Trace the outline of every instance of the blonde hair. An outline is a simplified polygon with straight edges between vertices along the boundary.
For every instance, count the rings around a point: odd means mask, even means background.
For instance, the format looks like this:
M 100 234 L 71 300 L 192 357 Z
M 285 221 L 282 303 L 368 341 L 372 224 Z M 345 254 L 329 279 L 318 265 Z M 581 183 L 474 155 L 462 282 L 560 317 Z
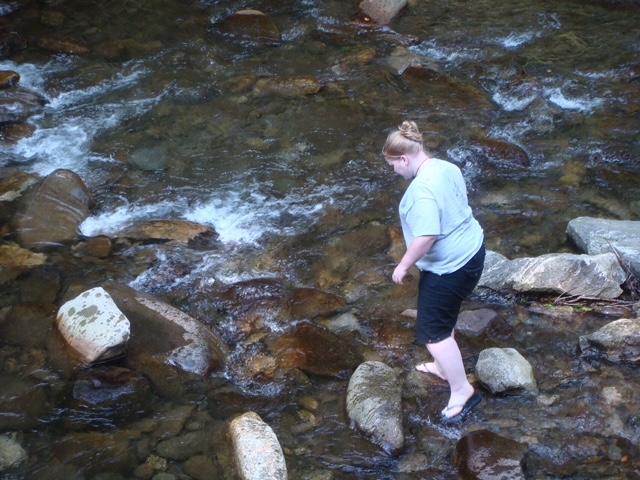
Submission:
M 403 121 L 402 125 L 398 126 L 398 130 L 394 131 L 389 134 L 383 147 L 382 152 L 385 157 L 399 157 L 406 154 L 415 155 L 423 151 L 423 137 L 414 121 Z

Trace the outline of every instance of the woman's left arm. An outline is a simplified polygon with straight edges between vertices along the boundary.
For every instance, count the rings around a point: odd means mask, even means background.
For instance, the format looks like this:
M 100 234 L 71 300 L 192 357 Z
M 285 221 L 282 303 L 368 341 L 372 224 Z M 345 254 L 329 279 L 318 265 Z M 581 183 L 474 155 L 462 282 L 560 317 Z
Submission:
M 413 239 L 409 247 L 398 265 L 395 269 L 392 275 L 392 280 L 396 283 L 402 285 L 404 277 L 406 276 L 410 268 L 416 264 L 423 256 L 427 254 L 436 240 L 436 236 L 418 236 Z

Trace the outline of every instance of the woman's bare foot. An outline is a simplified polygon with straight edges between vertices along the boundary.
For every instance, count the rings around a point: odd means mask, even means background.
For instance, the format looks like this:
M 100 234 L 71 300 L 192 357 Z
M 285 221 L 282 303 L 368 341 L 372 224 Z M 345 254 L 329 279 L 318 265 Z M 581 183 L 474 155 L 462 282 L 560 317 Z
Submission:
M 434 362 L 424 362 L 426 363 L 419 364 L 414 368 L 420 372 L 430 374 L 438 377 L 441 379 L 446 381 L 446 377 L 442 374 L 440 370 Z

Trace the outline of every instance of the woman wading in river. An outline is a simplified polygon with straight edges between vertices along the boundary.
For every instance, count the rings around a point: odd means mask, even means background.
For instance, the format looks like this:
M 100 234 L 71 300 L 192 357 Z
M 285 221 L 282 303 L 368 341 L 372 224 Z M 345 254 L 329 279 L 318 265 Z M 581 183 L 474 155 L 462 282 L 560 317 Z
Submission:
M 460 421 L 482 400 L 467 379 L 460 350 L 453 334 L 462 301 L 471 293 L 479 281 L 484 265 L 485 251 L 483 230 L 473 215 L 467 199 L 466 185 L 460 169 L 451 163 L 429 156 L 424 150 L 422 136 L 414 121 L 404 121 L 397 131 L 390 133 L 382 150 L 385 159 L 398 175 L 412 180 L 399 205 L 400 219 L 407 250 L 391 276 L 394 282 L 401 285 L 411 266 L 416 265 L 420 271 L 417 316 L 417 340 L 425 345 L 435 361 L 417 365 L 416 370 L 435 375 L 449 382 L 451 398 L 441 414 L 444 423 Z

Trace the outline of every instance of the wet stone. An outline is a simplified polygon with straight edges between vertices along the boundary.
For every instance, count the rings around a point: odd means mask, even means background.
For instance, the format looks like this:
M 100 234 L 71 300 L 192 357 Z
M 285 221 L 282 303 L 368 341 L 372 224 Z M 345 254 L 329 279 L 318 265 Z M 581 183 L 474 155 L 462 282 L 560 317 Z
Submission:
M 282 78 L 273 77 L 259 78 L 254 86 L 252 91 L 255 96 L 259 97 L 271 95 L 278 95 L 286 97 L 297 97 L 315 94 L 319 92 L 321 85 L 317 79 L 310 77 Z
M 150 414 L 152 401 L 149 383 L 145 377 L 126 369 L 115 367 L 95 369 L 77 379 L 72 386 L 69 400 L 65 404 L 65 414 L 64 419 L 65 427 L 69 430 L 102 430 L 126 424 Z
M 320 375 L 342 378 L 348 377 L 358 366 L 362 360 L 362 356 L 354 350 L 353 346 L 347 341 L 333 333 L 309 322 L 304 322 L 295 326 L 289 331 L 280 336 L 275 343 L 274 349 L 278 365 L 282 368 L 297 368 L 305 372 Z
M 63 37 L 55 37 L 43 37 L 38 40 L 37 44 L 39 48 L 55 53 L 60 53 L 74 55 L 86 55 L 90 53 L 90 50 L 85 46 L 79 43 L 76 39 L 67 36 Z
M 464 311 L 459 314 L 456 326 L 456 332 L 459 332 L 464 335 L 475 336 L 482 335 L 491 325 L 497 317 L 497 312 L 490 309 L 479 309 L 474 311 Z
M 21 209 L 20 214 L 15 216 L 14 221 L 19 240 L 22 246 L 26 248 L 43 247 L 68 243 L 76 241 L 80 224 L 89 216 L 90 210 L 94 204 L 93 196 L 81 178 L 75 173 L 69 170 L 59 169 L 48 175 L 32 194 L 21 200 Z
M 13 86 L 19 82 L 21 76 L 17 72 L 13 71 L 0 71 L 0 89 L 9 87 Z
M 471 138 L 471 147 L 474 153 L 474 157 L 484 162 L 494 163 L 503 166 L 522 167 L 526 167 L 530 166 L 530 161 L 526 152 L 519 146 L 503 141 L 480 136 L 475 136 Z
M 346 301 L 342 298 L 335 295 L 318 289 L 310 288 L 299 288 L 294 291 L 287 302 L 287 309 L 293 319 L 308 319 L 335 314 L 346 307 Z
M 10 202 L 20 197 L 26 189 L 37 182 L 37 177 L 27 173 L 12 169 L 4 169 L 0 171 L 0 201 L 6 202 Z
M 160 442 L 157 446 L 157 453 L 161 456 L 170 460 L 183 461 L 193 456 L 204 453 L 208 448 L 208 440 L 205 431 L 196 431 L 177 436 Z
M 526 447 L 511 439 L 496 434 L 487 430 L 479 430 L 467 434 L 458 441 L 455 451 L 454 462 L 460 476 L 465 479 L 502 480 L 524 480 L 525 476 L 522 467 L 525 460 Z
M 212 33 L 219 33 L 237 38 L 243 41 L 247 41 L 260 44 L 278 44 L 281 39 L 280 31 L 271 18 L 260 11 L 256 10 L 241 10 L 229 16 L 212 27 Z
M 40 113 L 43 109 L 46 102 L 43 97 L 33 92 L 18 87 L 4 89 L 0 89 L 0 123 L 10 122 L 13 123 L 23 122 L 33 115 Z
M 216 478 L 221 478 L 221 473 L 217 470 L 219 470 L 214 462 L 210 457 L 203 455 L 197 455 L 188 459 L 184 464 L 184 469 L 185 473 L 195 480 L 210 480 Z
M 0 396 L 0 431 L 5 431 L 20 430 L 34 428 L 43 420 L 47 420 L 51 413 L 51 406 L 48 402 L 45 392 L 42 388 L 37 388 L 36 383 L 30 380 L 23 380 L 11 375 L 0 375 L 0 385 L 2 385 Z

